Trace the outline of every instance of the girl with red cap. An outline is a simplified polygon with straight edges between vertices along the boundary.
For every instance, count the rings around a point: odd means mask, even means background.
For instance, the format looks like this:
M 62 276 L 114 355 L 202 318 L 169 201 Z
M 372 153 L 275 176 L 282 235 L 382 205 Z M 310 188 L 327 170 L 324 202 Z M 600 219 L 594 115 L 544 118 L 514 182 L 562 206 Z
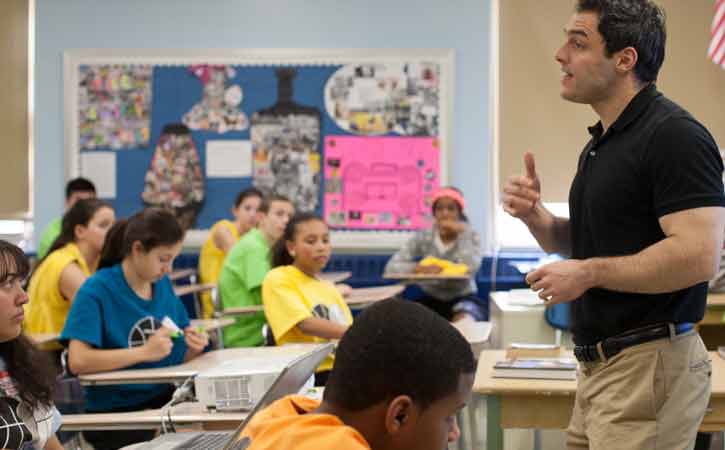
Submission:
M 449 279 L 427 280 L 418 283 L 424 295 L 418 301 L 435 311 L 450 321 L 456 321 L 467 317 L 476 320 L 486 320 L 486 305 L 476 295 L 476 288 L 474 277 L 480 266 L 482 257 L 479 235 L 470 226 L 464 213 L 465 201 L 460 190 L 453 187 L 443 187 L 433 195 L 432 211 L 435 221 L 431 229 L 419 231 L 387 262 L 385 273 L 409 273 L 413 270 L 417 273 L 437 274 L 443 270 L 440 265 L 418 263 L 422 258 L 432 257 L 467 266 L 466 279 Z

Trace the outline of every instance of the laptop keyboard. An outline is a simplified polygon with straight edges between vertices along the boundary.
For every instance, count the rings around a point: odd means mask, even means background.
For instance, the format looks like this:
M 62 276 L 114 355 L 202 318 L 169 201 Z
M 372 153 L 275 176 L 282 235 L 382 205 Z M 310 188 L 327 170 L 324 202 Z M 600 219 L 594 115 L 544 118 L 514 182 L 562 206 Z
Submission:
M 223 449 L 225 444 L 231 439 L 231 433 L 226 432 L 214 433 L 206 432 L 190 442 L 186 443 L 182 448 L 186 450 L 206 450 Z

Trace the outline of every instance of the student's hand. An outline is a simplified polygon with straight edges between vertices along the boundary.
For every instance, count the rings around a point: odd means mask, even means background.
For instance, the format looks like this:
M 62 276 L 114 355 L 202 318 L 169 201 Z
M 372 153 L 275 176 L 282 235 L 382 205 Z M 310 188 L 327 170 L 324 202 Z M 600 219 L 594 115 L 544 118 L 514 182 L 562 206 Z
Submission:
M 535 211 L 536 204 L 540 201 L 541 185 L 535 169 L 535 164 L 534 155 L 530 152 L 526 152 L 524 155 L 525 174 L 523 175 L 509 177 L 504 186 L 503 191 L 502 205 L 504 210 L 512 216 L 524 220 L 528 219 Z
M 527 274 L 526 281 L 534 291 L 538 292 L 538 296 L 549 306 L 559 303 L 574 301 L 590 288 L 595 287 L 594 276 L 590 270 L 586 260 L 568 259 L 547 264 Z
M 193 326 L 187 326 L 184 330 L 185 341 L 188 349 L 195 353 L 200 353 L 209 344 L 209 339 L 207 333 L 197 331 Z
M 448 434 L 448 442 L 457 442 L 460 438 L 461 432 L 457 422 L 457 416 L 452 416 Z
M 424 265 L 418 264 L 415 268 L 415 273 L 422 274 L 436 274 L 440 273 L 443 269 L 439 266 L 435 265 Z
M 336 289 L 338 290 L 342 297 L 348 297 L 352 292 L 353 288 L 350 286 L 346 284 L 342 283 L 338 284 L 335 284 Z
M 173 343 L 170 337 L 170 330 L 165 327 L 160 327 L 153 335 L 147 339 L 146 343 L 142 347 L 146 356 L 146 361 L 151 362 L 159 361 L 167 356 L 171 353 L 173 347 Z
M 465 224 L 459 220 L 446 219 L 439 221 L 438 220 L 437 225 L 441 233 L 442 234 L 452 236 L 450 235 L 456 236 L 462 232 L 465 228 Z

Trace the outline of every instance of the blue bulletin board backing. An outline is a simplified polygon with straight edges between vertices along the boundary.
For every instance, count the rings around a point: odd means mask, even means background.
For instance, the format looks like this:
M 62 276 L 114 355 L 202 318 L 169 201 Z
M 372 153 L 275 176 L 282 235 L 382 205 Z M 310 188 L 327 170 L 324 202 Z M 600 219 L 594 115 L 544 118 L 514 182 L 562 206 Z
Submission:
M 115 149 L 99 147 L 94 150 L 82 150 L 80 152 L 115 151 L 118 175 L 116 185 L 116 197 L 108 200 L 114 206 L 117 216 L 126 217 L 142 209 L 144 205 L 141 196 L 144 186 L 144 178 L 163 127 L 167 124 L 180 122 L 183 115 L 202 98 L 202 82 L 191 73 L 188 66 L 154 66 L 152 79 L 151 126 L 149 146 L 136 149 Z M 325 112 L 323 89 L 329 77 L 342 66 L 296 66 L 297 74 L 293 82 L 295 103 L 319 109 L 321 116 L 321 136 L 329 134 L 341 135 L 350 134 L 338 126 Z M 239 84 L 243 91 L 243 99 L 240 108 L 249 118 L 256 111 L 272 106 L 277 101 L 277 79 L 275 75 L 275 66 L 233 66 L 237 76 L 228 80 L 228 84 Z M 252 177 L 238 178 L 205 178 L 205 201 L 197 218 L 197 228 L 209 228 L 217 221 L 230 216 L 230 209 L 238 192 L 252 185 Z M 230 131 L 219 133 L 202 130 L 192 130 L 191 134 L 200 158 L 202 173 L 206 171 L 205 147 L 208 140 L 250 140 L 250 133 L 248 128 L 241 131 Z M 317 211 L 322 214 L 322 194 L 324 190 L 324 179 Z
M 295 69 L 292 100 L 295 104 L 316 109 L 320 114 L 320 133 L 317 149 L 324 165 L 324 143 L 327 136 L 361 136 L 349 131 L 349 124 L 341 125 L 327 111 L 325 93 L 333 76 L 358 65 L 383 67 L 420 62 L 436 64 L 440 71 L 438 77 L 439 90 L 436 94 L 439 110 L 436 119 L 436 135 L 440 151 L 440 183 L 447 183 L 447 164 L 451 153 L 450 137 L 453 90 L 453 51 L 444 49 L 219 49 L 196 50 L 132 49 L 84 49 L 64 52 L 64 98 L 66 179 L 82 175 L 82 154 L 97 153 L 115 154 L 115 195 L 108 198 L 116 210 L 117 217 L 126 217 L 143 208 L 144 181 L 164 126 L 179 122 L 203 98 L 203 84 L 198 75 L 189 70 L 193 64 L 226 65 L 236 72 L 225 81 L 227 86 L 240 85 L 243 97 L 239 108 L 250 121 L 255 112 L 274 106 L 278 99 L 278 79 L 275 71 L 283 67 Z M 152 67 L 148 130 L 146 140 L 136 140 L 144 144 L 121 149 L 98 145 L 93 149 L 84 149 L 79 142 L 79 72 L 83 67 L 94 65 L 147 65 Z M 196 217 L 195 229 L 206 229 L 221 219 L 230 217 L 230 208 L 238 192 L 253 185 L 252 177 L 210 178 L 206 176 L 206 146 L 208 141 L 237 140 L 250 141 L 250 129 L 248 125 L 245 129 L 222 132 L 191 129 L 191 138 L 198 154 L 201 172 L 204 176 L 204 201 Z M 345 231 L 346 238 L 353 236 L 351 248 L 357 245 L 373 249 L 377 243 L 390 243 L 387 238 L 397 240 L 401 233 L 382 230 Z M 316 212 L 323 216 L 325 185 L 324 170 L 320 170 Z M 406 134 L 390 130 L 373 136 L 399 136 Z M 378 233 L 379 237 L 371 244 L 370 233 Z

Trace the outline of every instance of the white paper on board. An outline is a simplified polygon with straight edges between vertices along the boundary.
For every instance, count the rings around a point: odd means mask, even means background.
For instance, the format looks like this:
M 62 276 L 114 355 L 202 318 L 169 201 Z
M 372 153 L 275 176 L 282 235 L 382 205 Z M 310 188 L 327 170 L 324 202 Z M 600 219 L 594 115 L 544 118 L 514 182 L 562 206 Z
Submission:
M 206 142 L 206 176 L 214 178 L 241 177 L 250 177 L 252 174 L 252 150 L 251 141 L 247 140 L 211 140 Z
M 96 188 L 97 196 L 101 198 L 111 199 L 116 197 L 116 152 L 94 151 L 80 152 L 80 168 L 81 176 L 87 178 L 93 182 Z

